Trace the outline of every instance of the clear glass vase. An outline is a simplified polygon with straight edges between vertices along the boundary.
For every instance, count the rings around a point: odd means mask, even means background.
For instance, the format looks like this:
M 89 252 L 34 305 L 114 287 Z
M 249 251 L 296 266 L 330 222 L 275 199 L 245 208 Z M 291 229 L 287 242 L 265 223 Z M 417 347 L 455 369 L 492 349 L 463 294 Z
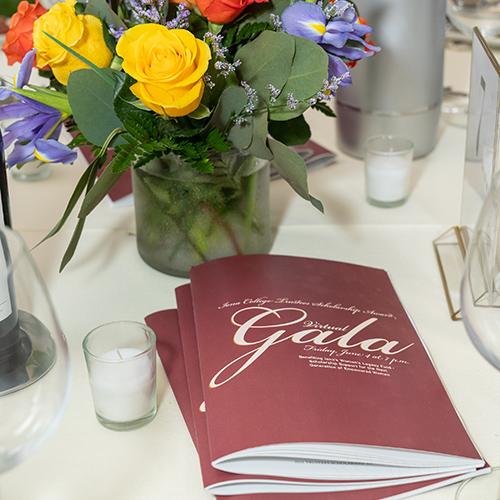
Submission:
M 70 374 L 67 342 L 59 324 L 48 292 L 30 253 L 21 237 L 9 229 L 0 229 L 0 456 L 0 475 L 28 458 L 55 429 L 60 421 L 65 406 Z
M 41 161 L 37 160 L 33 160 L 26 163 L 17 165 L 13 168 L 10 171 L 13 178 L 18 181 L 29 182 L 34 182 L 44 180 L 51 176 L 51 172 L 50 165 Z
M 133 181 L 136 217 L 138 251 L 145 262 L 157 270 L 168 274 L 186 277 L 193 266 L 216 258 L 240 254 L 267 253 L 271 249 L 272 241 L 269 206 L 269 185 L 270 181 L 269 162 L 233 152 L 223 153 L 212 159 L 216 169 L 210 174 L 201 174 L 172 154 L 156 160 L 134 171 Z

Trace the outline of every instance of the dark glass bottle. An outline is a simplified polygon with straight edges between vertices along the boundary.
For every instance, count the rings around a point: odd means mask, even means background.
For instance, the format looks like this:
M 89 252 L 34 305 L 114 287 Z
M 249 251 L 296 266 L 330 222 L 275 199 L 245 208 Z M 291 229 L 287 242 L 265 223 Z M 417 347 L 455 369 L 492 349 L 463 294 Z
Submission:
M 27 335 L 23 333 L 19 326 L 18 310 L 16 304 L 12 273 L 9 272 L 12 262 L 6 237 L 4 232 L 0 230 L 0 392 L 22 383 L 27 376 L 25 366 L 27 360 L 31 353 L 31 344 Z M 6 179 L 6 167 L 2 137 L 0 132 L 0 188 L 2 200 L 2 207 L 3 217 L 0 226 L 4 228 L 4 221 L 10 222 L 10 218 L 5 216 L 8 212 L 8 205 L 3 202 L 8 199 Z

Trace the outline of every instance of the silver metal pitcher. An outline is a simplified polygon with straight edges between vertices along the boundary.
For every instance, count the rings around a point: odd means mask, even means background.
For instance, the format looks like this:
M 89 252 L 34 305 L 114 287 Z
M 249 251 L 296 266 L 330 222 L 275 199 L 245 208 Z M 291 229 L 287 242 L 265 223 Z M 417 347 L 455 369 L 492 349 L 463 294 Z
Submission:
M 444 46 L 445 42 L 446 0 L 355 0 L 362 15 L 375 30 L 373 37 L 382 50 L 376 57 L 361 61 L 353 71 L 353 85 L 339 90 L 336 101 L 337 125 L 340 146 L 343 151 L 353 156 L 362 157 L 365 141 L 372 136 L 382 134 L 396 134 L 414 141 L 416 157 L 424 156 L 433 150 L 437 141 L 437 131 L 442 99 Z

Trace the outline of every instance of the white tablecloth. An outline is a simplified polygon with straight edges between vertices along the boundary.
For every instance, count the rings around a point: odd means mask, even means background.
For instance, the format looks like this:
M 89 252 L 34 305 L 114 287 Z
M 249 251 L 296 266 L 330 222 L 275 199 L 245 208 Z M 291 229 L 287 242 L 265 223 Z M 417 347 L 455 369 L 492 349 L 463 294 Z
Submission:
M 60 235 L 37 249 L 34 255 L 47 282 L 69 343 L 72 360 L 72 384 L 67 411 L 56 434 L 29 460 L 0 478 L 0 499 L 5 500 L 199 500 L 210 498 L 203 490 L 195 451 L 163 371 L 159 369 L 159 411 L 155 420 L 142 429 L 125 433 L 112 432 L 102 427 L 95 418 L 81 345 L 82 339 L 91 328 L 108 321 L 128 319 L 141 321 L 149 312 L 175 306 L 174 288 L 185 281 L 160 274 L 147 267 L 135 251 L 132 208 L 113 209 L 106 199 L 90 218 L 74 259 L 61 276 L 57 271 L 73 222 Z M 478 446 L 492 465 L 500 464 L 500 375 L 481 358 L 467 338 L 462 324 L 450 321 L 432 248 L 432 240 L 448 227 L 459 222 L 465 131 L 443 123 L 438 147 L 430 156 L 415 163 L 412 195 L 406 205 L 392 209 L 375 208 L 365 202 L 362 163 L 339 154 L 337 164 L 310 174 L 311 192 L 325 203 L 327 213 L 323 216 L 294 194 L 282 180 L 272 184 L 273 221 L 280 224 L 273 249 L 276 253 L 335 259 L 387 268 L 404 304 L 429 348 L 449 392 Z M 72 167 L 56 166 L 49 180 L 38 183 L 11 182 L 12 207 L 15 226 L 31 245 L 41 239 L 61 214 L 70 192 L 86 163 L 81 159 Z M 447 51 L 446 84 L 460 90 L 468 89 L 469 53 L 461 51 Z M 334 123 L 314 113 L 311 117 L 315 140 L 336 150 Z M 421 496 L 427 500 L 454 499 L 455 486 Z M 495 498 L 484 493 L 483 499 Z

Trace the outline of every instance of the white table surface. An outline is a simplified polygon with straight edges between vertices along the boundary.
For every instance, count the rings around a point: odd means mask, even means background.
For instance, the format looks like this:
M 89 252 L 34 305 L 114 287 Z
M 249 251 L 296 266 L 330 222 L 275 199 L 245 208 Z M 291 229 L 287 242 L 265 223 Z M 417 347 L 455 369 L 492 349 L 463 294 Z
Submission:
M 198 500 L 211 498 L 203 490 L 195 451 L 163 371 L 159 369 L 159 411 L 154 421 L 139 430 L 123 433 L 105 430 L 95 418 L 81 345 L 82 339 L 91 328 L 108 321 L 128 319 L 142 321 L 145 315 L 157 310 L 175 306 L 174 288 L 186 281 L 161 274 L 144 265 L 135 250 L 132 208 L 114 208 L 105 200 L 89 219 L 74 260 L 61 275 L 58 271 L 59 263 L 70 235 L 70 227 L 33 253 L 48 285 L 69 343 L 72 363 L 72 382 L 68 406 L 60 428 L 31 459 L 0 477 L 0 499 L 7 500 Z M 478 446 L 491 464 L 500 465 L 500 375 L 482 359 L 469 342 L 462 324 L 450 321 L 432 248 L 432 240 L 447 228 L 459 221 L 465 135 L 465 130 L 443 124 L 438 147 L 429 157 L 416 161 L 413 191 L 407 205 L 392 209 L 370 207 L 364 200 L 363 164 L 340 153 L 336 165 L 312 172 L 310 178 L 311 192 L 325 202 L 326 214 L 322 216 L 295 195 L 283 181 L 272 182 L 273 220 L 280 224 L 272 252 L 276 253 L 335 259 L 387 268 L 404 304 L 429 348 L 450 394 Z M 51 179 L 38 183 L 10 182 L 14 225 L 30 244 L 39 241 L 57 220 L 85 163 L 80 159 L 73 167 L 56 166 Z M 462 50 L 447 50 L 445 84 L 459 90 L 467 90 L 470 54 Z M 337 151 L 333 122 L 314 114 L 311 118 L 315 140 Z M 419 497 L 428 500 L 454 499 L 456 485 Z M 482 500 L 495 498 L 485 493 Z

